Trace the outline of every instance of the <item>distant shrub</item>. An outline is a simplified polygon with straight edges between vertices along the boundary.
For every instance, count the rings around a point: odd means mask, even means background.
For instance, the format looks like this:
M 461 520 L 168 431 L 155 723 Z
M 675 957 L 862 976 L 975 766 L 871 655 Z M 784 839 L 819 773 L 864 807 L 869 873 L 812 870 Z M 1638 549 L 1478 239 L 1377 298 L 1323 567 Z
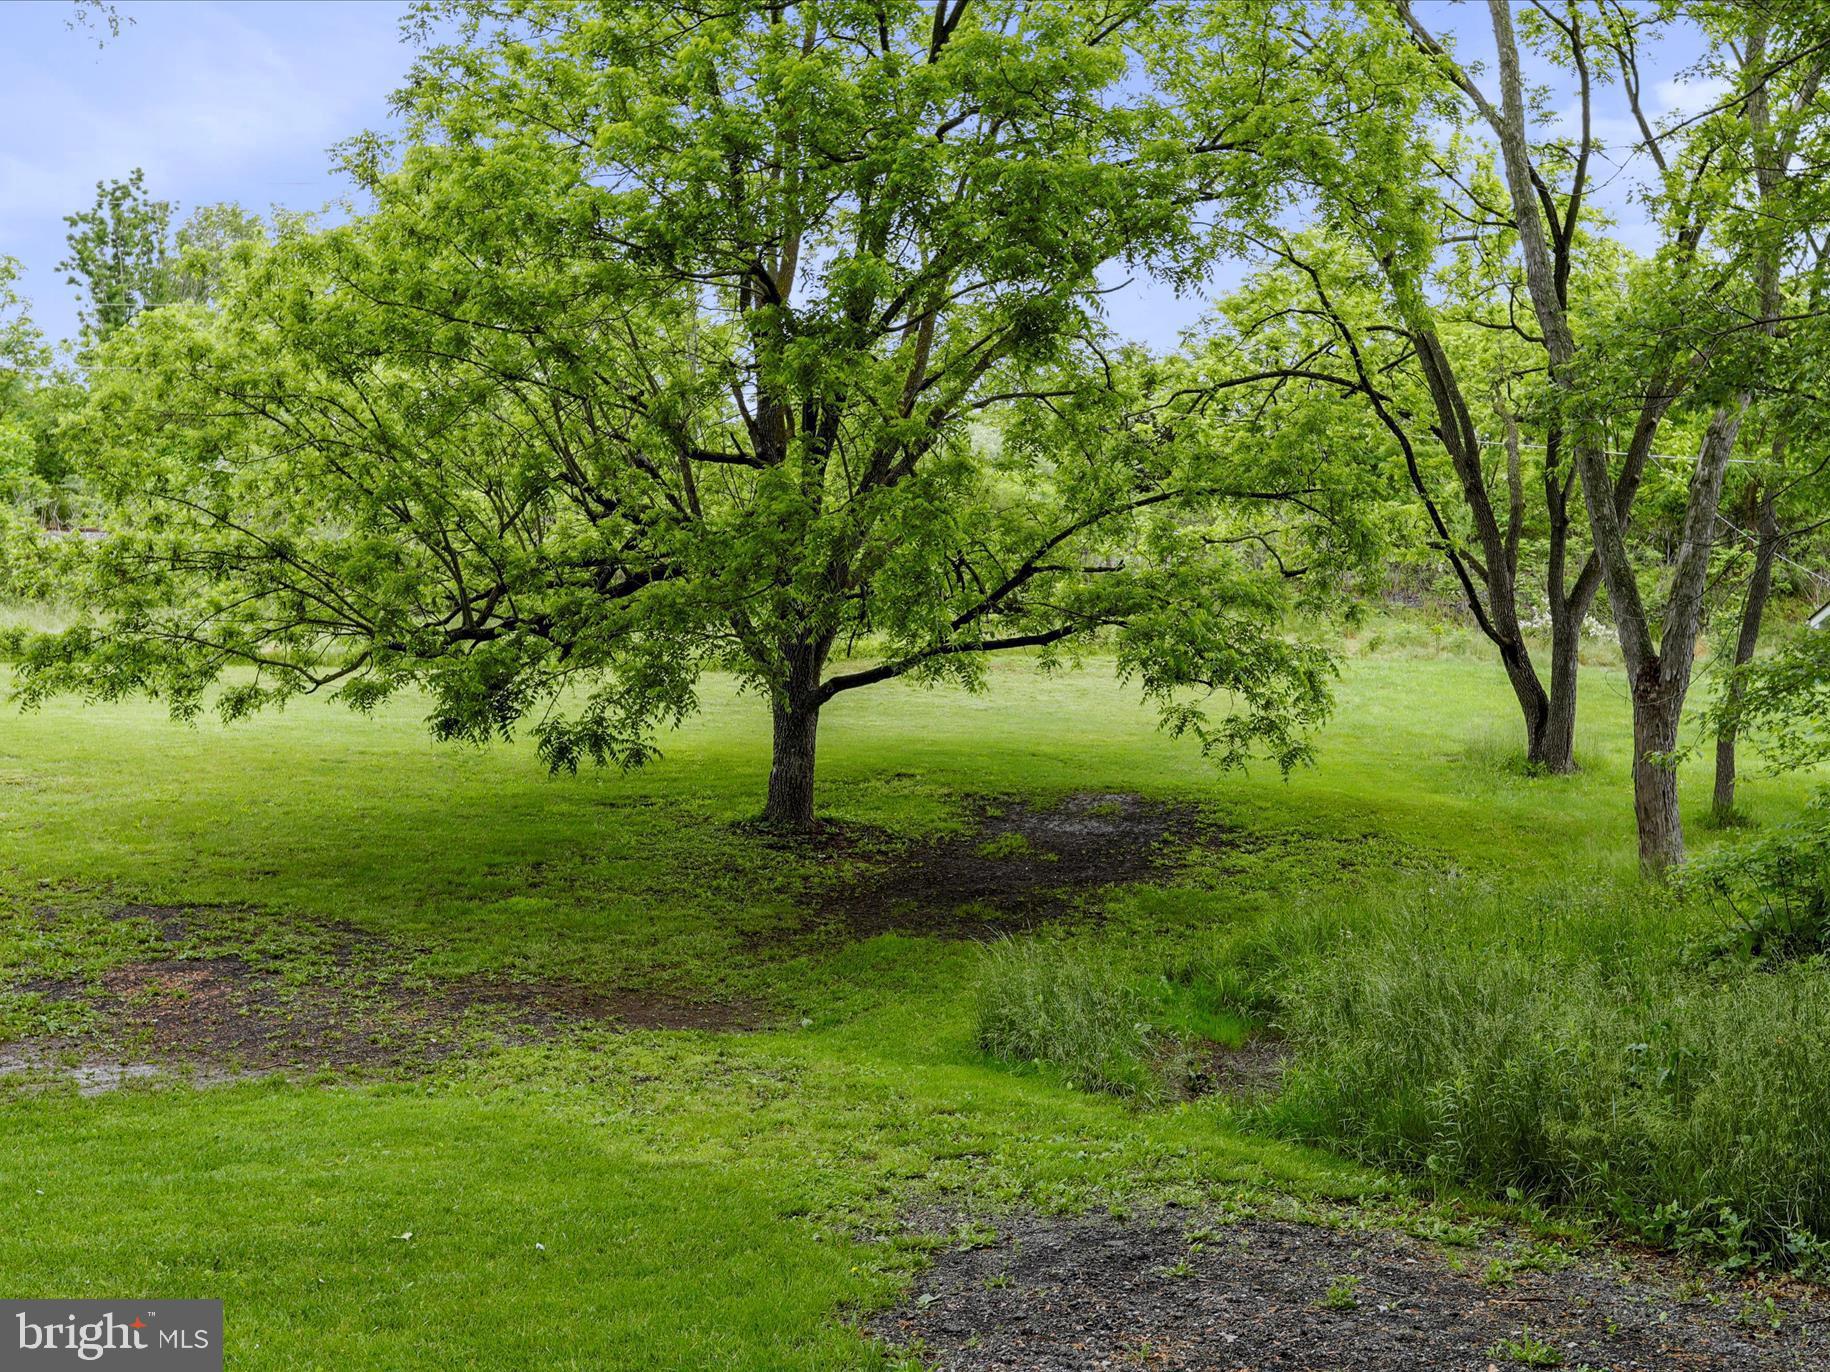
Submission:
M 16 661 L 24 634 L 54 632 L 67 628 L 74 619 L 74 612 L 64 605 L 34 600 L 5 598 L 0 600 L 0 661 Z M 4 592 L 4 565 L 0 559 L 0 593 Z
M 980 971 L 977 1002 L 978 1042 L 986 1054 L 1009 1063 L 1056 1070 L 1075 1087 L 1152 1101 L 1162 1096 L 1166 1077 L 1159 1064 L 1177 1045 L 1150 1023 L 1150 1006 L 1140 990 L 1112 960 L 1079 948 L 1033 940 L 1005 940 L 986 950 Z
M 1528 898 L 1448 889 L 1388 906 L 1286 917 L 1235 947 L 1234 987 L 1273 1012 L 1297 1054 L 1279 1095 L 1260 1109 L 1276 1131 L 1459 1182 L 1591 1207 L 1652 1238 L 1732 1253 L 1815 1259 L 1830 1233 L 1830 970 L 1817 958 L 1766 970 L 1756 964 L 1700 963 L 1685 953 L 1685 918 L 1669 893 L 1622 890 Z

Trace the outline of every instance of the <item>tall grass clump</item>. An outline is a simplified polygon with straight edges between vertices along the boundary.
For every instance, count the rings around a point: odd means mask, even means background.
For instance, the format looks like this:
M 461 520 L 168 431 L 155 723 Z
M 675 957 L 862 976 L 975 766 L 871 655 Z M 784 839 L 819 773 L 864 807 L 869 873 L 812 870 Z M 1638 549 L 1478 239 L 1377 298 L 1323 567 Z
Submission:
M 1830 1232 L 1830 970 L 1818 957 L 1766 965 L 1698 953 L 1703 915 L 1666 891 L 1622 888 L 1525 896 L 1451 887 L 1356 910 L 1303 912 L 1274 922 L 1230 950 L 1232 988 L 1274 1019 L 1296 1051 L 1294 1066 L 1262 1116 L 1278 1132 L 1452 1181 L 1587 1207 L 1652 1238 L 1750 1254 L 1822 1259 Z
M 1150 1022 L 1150 1004 L 1135 982 L 1112 959 L 1093 950 L 1044 941 L 1006 939 L 988 948 L 983 956 L 977 990 L 978 1045 L 990 1056 L 1011 1064 L 1055 1071 L 1074 1087 L 1153 1101 L 1164 1091 L 1164 1075 L 1158 1065 L 1165 1052 L 1175 1048 Z

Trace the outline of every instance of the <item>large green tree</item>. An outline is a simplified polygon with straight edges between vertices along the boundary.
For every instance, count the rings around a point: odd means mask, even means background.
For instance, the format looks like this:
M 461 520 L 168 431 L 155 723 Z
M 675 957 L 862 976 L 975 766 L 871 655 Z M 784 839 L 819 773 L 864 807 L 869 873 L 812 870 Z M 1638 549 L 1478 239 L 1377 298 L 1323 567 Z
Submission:
M 1175 376 L 1112 347 L 1100 322 L 1104 273 L 1118 269 L 1192 281 L 1213 247 L 1202 225 L 1263 193 L 1258 144 L 1288 126 L 1263 100 L 1262 55 L 1245 46 L 1224 56 L 1229 98 L 1193 114 L 1166 103 L 1145 61 L 1179 42 L 1170 11 L 1097 0 L 428 6 L 429 47 L 401 96 L 405 146 L 360 139 L 348 152 L 377 209 L 357 224 L 248 247 L 216 307 L 159 309 L 116 333 L 98 370 L 85 447 L 115 530 L 79 570 L 94 617 L 30 649 L 26 690 L 158 691 L 187 712 L 228 667 L 252 666 L 220 695 L 228 713 L 328 686 L 360 706 L 411 683 L 430 690 L 439 735 L 483 739 L 529 717 L 551 764 L 645 758 L 657 727 L 691 710 L 699 672 L 722 667 L 768 699 L 775 745 L 764 816 L 783 827 L 812 823 L 817 721 L 839 694 L 898 677 L 979 683 L 988 653 L 1106 645 L 1176 727 L 1228 761 L 1261 747 L 1289 765 L 1325 704 L 1325 660 L 1281 632 L 1294 572 L 1332 567 L 1365 546 L 1351 491 L 1331 489 L 1295 450 L 1256 446 L 1166 401 Z
M 1230 310 L 1217 386 L 1329 392 L 1361 402 L 1403 454 L 1411 484 L 1476 621 L 1496 646 L 1523 708 L 1532 755 L 1552 767 L 1568 767 L 1578 634 L 1588 607 L 1604 591 L 1633 685 L 1635 804 L 1643 862 L 1661 868 L 1684 856 L 1672 755 L 1702 624 L 1723 482 L 1743 416 L 1773 370 L 1772 343 L 1783 327 L 1782 266 L 1822 217 L 1823 7 L 1778 0 L 1748 5 L 1632 6 L 1609 0 L 1490 0 L 1483 17 L 1496 58 L 1490 70 L 1461 59 L 1449 12 L 1394 0 L 1309 5 L 1265 2 L 1204 7 L 1207 41 L 1170 67 L 1169 80 L 1190 105 L 1226 99 L 1205 86 L 1214 55 L 1244 36 L 1276 52 L 1268 95 L 1305 111 L 1301 134 L 1265 150 L 1286 178 L 1240 241 L 1280 265 L 1282 289 Z M 1679 499 L 1670 555 L 1649 563 L 1633 520 L 1660 440 L 1676 441 L 1667 416 L 1700 431 L 1692 476 Z M 1733 93 L 1699 116 L 1657 115 L 1643 100 L 1642 51 L 1700 46 L 1700 67 Z M 1600 240 L 1591 206 L 1604 181 L 1630 187 L 1661 239 L 1654 256 L 1639 261 Z M 1522 553 L 1534 524 L 1544 541 L 1543 590 L 1552 626 L 1552 672 L 1547 692 L 1524 636 Z M 1635 131 L 1610 145 L 1600 132 L 1609 91 Z M 1536 436 L 1542 461 L 1525 461 L 1525 435 Z
M 1496 650 L 1520 708 L 1528 758 L 1550 772 L 1572 771 L 1579 644 L 1604 580 L 1599 556 L 1587 534 L 1570 423 L 1556 400 L 1519 250 L 1520 227 L 1477 85 L 1405 6 L 1374 0 L 1356 6 L 1265 3 L 1205 7 L 1206 39 L 1171 70 L 1170 82 L 1191 105 L 1224 97 L 1205 85 L 1212 58 L 1246 34 L 1275 51 L 1273 95 L 1303 113 L 1301 134 L 1267 150 L 1282 174 L 1281 189 L 1234 238 L 1262 272 L 1225 301 L 1206 347 L 1211 385 L 1220 390 L 1248 387 L 1279 405 L 1358 409 L 1363 417 L 1366 457 L 1376 465 L 1389 454 L 1422 519 L 1422 540 L 1450 575 L 1475 624 Z M 1631 260 L 1590 207 L 1596 146 L 1586 127 L 1574 142 L 1556 131 L 1539 147 L 1540 183 L 1554 216 L 1543 247 L 1558 300 L 1585 321 L 1621 318 Z M 1624 519 L 1631 514 L 1670 395 L 1662 393 L 1620 440 L 1613 498 Z M 1592 71 L 1578 83 L 1585 111 L 1592 96 Z M 1539 6 L 1537 31 L 1559 33 Z M 1548 638 L 1548 665 L 1533 641 Z
M 1258 240 L 1273 264 L 1221 301 L 1199 352 L 1204 384 L 1250 414 L 1249 422 L 1301 429 L 1319 425 L 1357 432 L 1359 460 L 1369 478 L 1380 474 L 1389 500 L 1409 500 L 1411 515 L 1393 507 L 1382 514 L 1392 533 L 1444 567 L 1479 631 L 1492 643 L 1521 711 L 1527 760 L 1547 772 L 1573 771 L 1578 655 L 1585 623 L 1600 586 L 1599 566 L 1583 538 L 1584 525 L 1560 427 L 1547 401 L 1538 350 L 1518 337 L 1510 267 L 1485 253 L 1444 251 L 1442 241 L 1464 239 L 1462 210 L 1442 210 L 1410 246 L 1375 254 L 1361 233 L 1270 234 Z M 1533 651 L 1538 636 L 1549 640 L 1548 674 Z M 1430 296 L 1418 288 L 1425 278 L 1436 284 Z

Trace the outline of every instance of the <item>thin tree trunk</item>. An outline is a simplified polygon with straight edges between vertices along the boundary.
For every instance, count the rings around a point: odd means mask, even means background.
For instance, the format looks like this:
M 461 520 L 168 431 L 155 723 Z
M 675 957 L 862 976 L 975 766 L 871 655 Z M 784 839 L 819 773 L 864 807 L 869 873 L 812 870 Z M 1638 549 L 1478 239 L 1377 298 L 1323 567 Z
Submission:
M 1503 387 L 1495 385 L 1493 408 L 1502 421 L 1506 456 L 1506 478 L 1508 510 L 1503 546 L 1504 576 L 1489 579 L 1490 595 L 1497 601 L 1502 594 L 1508 602 L 1503 613 L 1495 613 L 1495 622 L 1508 626 L 1516 644 L 1502 646 L 1502 654 L 1525 717 L 1529 763 L 1550 772 L 1569 771 L 1567 741 L 1560 756 L 1553 727 L 1556 705 L 1553 692 L 1548 696 L 1526 649 L 1517 611 L 1517 579 L 1520 543 L 1525 525 L 1520 435 L 1516 417 L 1507 404 Z M 1553 588 L 1551 595 L 1554 622 L 1559 599 Z M 1573 698 L 1567 705 L 1573 713 Z
M 1578 701 L 1579 655 L 1582 631 L 1600 582 L 1598 565 L 1592 557 L 1585 561 L 1572 584 L 1567 576 L 1570 550 L 1569 481 L 1558 469 L 1563 444 L 1561 426 L 1553 427 L 1548 435 L 1542 480 L 1548 525 L 1546 586 L 1551 636 L 1551 655 L 1543 765 L 1552 774 L 1571 774 L 1577 770 L 1573 750 Z
M 1733 663 L 1736 670 L 1750 662 L 1757 647 L 1764 611 L 1770 595 L 1773 568 L 1780 541 L 1773 490 L 1769 489 L 1760 501 L 1755 560 L 1743 607 Z M 1728 821 L 1734 814 L 1736 796 L 1738 727 L 1734 716 L 1744 688 L 1738 670 L 1729 674 L 1726 712 L 1717 732 L 1714 789 L 1712 811 L 1718 821 Z
M 1554 774 L 1572 774 L 1577 770 L 1573 749 L 1579 690 L 1579 670 L 1582 633 L 1601 582 L 1599 566 L 1592 556 L 1587 560 L 1572 585 L 1566 584 L 1567 538 L 1566 491 L 1558 487 L 1554 477 L 1546 477 L 1552 515 L 1549 569 L 1547 579 L 1550 611 L 1551 655 L 1543 766 Z
M 814 823 L 814 782 L 819 705 L 808 698 L 796 702 L 782 697 L 773 703 L 773 756 L 763 822 L 771 827 L 795 831 L 809 830 Z
M 1715 411 L 1706 430 L 1691 483 L 1662 635 L 1656 652 L 1639 647 L 1650 640 L 1650 627 L 1634 586 L 1627 595 L 1617 594 L 1610 578 L 1610 599 L 1615 603 L 1617 624 L 1633 681 L 1635 806 L 1642 866 L 1656 873 L 1684 862 L 1684 846 L 1677 792 L 1677 774 L 1668 757 L 1675 749 L 1678 725 L 1690 681 L 1702 617 L 1702 605 L 1722 483 L 1748 401 L 1746 394 Z M 1623 542 L 1616 549 L 1624 561 Z
M 1583 615 L 1566 612 L 1554 622 L 1548 703 L 1541 762 L 1547 771 L 1556 774 L 1568 774 L 1577 771 L 1572 751 L 1577 711 L 1579 651 Z
M 1549 702 L 1522 643 L 1501 644 L 1501 657 L 1522 712 L 1525 726 L 1528 760 L 1535 765 L 1542 765 L 1545 727 L 1549 712 Z
M 1525 521 L 1517 423 L 1497 392 L 1493 405 L 1506 424 L 1508 519 L 1503 529 L 1489 497 L 1478 434 L 1451 360 L 1433 329 L 1417 321 L 1410 333 L 1438 418 L 1437 433 L 1457 475 L 1480 549 L 1479 559 L 1454 553 L 1445 536 L 1445 547 L 1479 626 L 1497 648 L 1524 717 L 1528 760 L 1535 765 L 1550 766 L 1545 750 L 1550 701 L 1539 678 L 1518 615 L 1517 580 L 1519 545 Z M 1469 572 L 1479 575 L 1487 592 L 1484 606 Z M 1427 500 L 1420 476 L 1413 470 L 1413 483 Z
M 1633 763 L 1634 801 L 1641 867 L 1649 872 L 1662 872 L 1684 863 L 1685 849 L 1678 799 L 1677 772 L 1667 759 L 1676 748 L 1684 691 L 1674 690 L 1654 663 L 1634 682 L 1633 699 L 1634 756 Z
M 1799 125 L 1794 125 L 1773 139 L 1769 93 L 1763 79 L 1753 84 L 1747 99 L 1747 114 L 1753 133 L 1758 200 L 1764 212 L 1781 193 Z M 1772 565 L 1780 543 L 1776 520 L 1775 491 L 1766 490 L 1758 514 L 1756 562 L 1738 633 L 1735 666 L 1740 667 L 1753 657 L 1771 584 Z M 1728 716 L 1718 732 L 1713 812 L 1724 820 L 1733 813 L 1735 795 L 1737 727 L 1733 721 L 1733 708 L 1742 692 L 1738 672 L 1730 678 Z M 1780 253 L 1776 247 L 1762 252 L 1758 267 L 1759 299 L 1762 317 L 1761 331 L 1772 338 L 1780 333 L 1778 316 L 1781 308 Z M 1765 19 L 1757 20 L 1749 36 L 1743 64 L 1746 71 L 1758 70 L 1765 59 L 1768 34 Z M 1815 97 L 1826 67 L 1820 57 L 1805 79 L 1794 109 L 1800 110 Z M 1785 441 L 1783 432 L 1773 441 L 1775 468 L 1781 465 Z

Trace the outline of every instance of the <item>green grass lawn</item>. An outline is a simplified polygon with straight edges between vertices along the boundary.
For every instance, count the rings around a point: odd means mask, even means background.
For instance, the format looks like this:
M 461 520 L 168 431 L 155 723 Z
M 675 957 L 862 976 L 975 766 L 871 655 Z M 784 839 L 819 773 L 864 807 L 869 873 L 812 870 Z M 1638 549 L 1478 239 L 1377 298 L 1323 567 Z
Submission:
M 753 1003 L 770 1027 L 747 1034 L 588 1031 L 450 1062 L 408 1080 L 268 1079 L 199 1090 L 162 1085 L 80 1099 L 72 1089 L 0 1089 L 0 1288 L 15 1296 L 224 1297 L 231 1367 L 869 1368 L 885 1361 L 855 1325 L 900 1290 L 920 1246 L 891 1236 L 910 1207 L 1125 1206 L 1163 1199 L 1307 1204 L 1395 1195 L 1402 1185 L 1374 1171 L 1245 1132 L 1229 1106 L 1211 1098 L 1148 1111 L 987 1061 L 974 1044 L 972 944 L 891 934 L 849 943 L 783 937 L 810 882 L 842 880 L 850 858 L 767 843 L 739 823 L 758 809 L 767 762 L 764 709 L 712 681 L 701 713 L 646 772 L 550 778 L 522 745 L 473 752 L 428 743 L 410 701 L 366 719 L 314 703 L 229 729 L 170 725 L 155 706 L 59 707 L 0 719 L 0 989 L 34 976 L 93 977 L 158 943 L 149 925 L 106 918 L 126 901 L 246 908 L 231 935 L 312 977 L 324 969 L 309 931 L 339 922 L 395 941 L 428 977 L 488 972 Z M 1214 854 L 1168 885 L 1118 890 L 1064 936 L 1098 945 L 1150 976 L 1292 901 L 1345 900 L 1450 872 L 1615 880 L 1632 866 L 1624 688 L 1616 672 L 1586 673 L 1577 778 L 1519 776 L 1516 713 L 1498 668 L 1483 661 L 1371 654 L 1350 660 L 1313 769 L 1222 776 L 1171 739 L 1100 669 L 1044 678 L 1023 662 L 999 663 L 985 696 L 886 687 L 840 699 L 821 723 L 821 812 L 907 834 L 959 824 L 965 796 L 1119 791 L 1193 802 L 1253 842 Z M 74 1027 L 37 996 L 0 993 L 0 1037 Z M 1806 782 L 1754 780 L 1745 799 L 1756 819 L 1796 810 Z M 1692 844 L 1704 844 L 1705 779 L 1686 771 Z

